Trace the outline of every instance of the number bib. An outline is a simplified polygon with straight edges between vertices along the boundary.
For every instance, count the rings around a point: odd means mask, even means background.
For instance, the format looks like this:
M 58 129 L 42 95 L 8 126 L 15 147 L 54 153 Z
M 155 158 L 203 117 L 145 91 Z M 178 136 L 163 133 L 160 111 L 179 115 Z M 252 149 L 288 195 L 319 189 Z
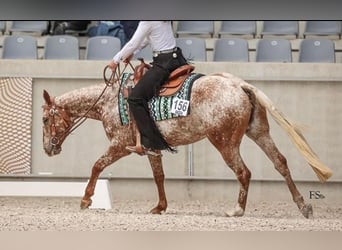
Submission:
M 189 102 L 188 100 L 182 99 L 176 97 L 176 98 L 173 99 L 171 109 L 171 113 L 181 116 L 186 116 L 188 114 Z

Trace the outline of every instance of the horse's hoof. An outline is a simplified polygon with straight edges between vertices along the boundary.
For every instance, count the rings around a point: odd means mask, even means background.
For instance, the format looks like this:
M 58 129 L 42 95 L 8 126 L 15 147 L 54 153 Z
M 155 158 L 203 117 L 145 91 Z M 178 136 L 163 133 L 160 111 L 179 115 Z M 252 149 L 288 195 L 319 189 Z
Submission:
M 235 208 L 233 210 L 227 211 L 225 212 L 226 216 L 231 217 L 240 217 L 244 215 L 244 210 L 237 204 Z
M 303 215 L 304 217 L 308 219 L 312 219 L 313 217 L 313 209 L 311 204 L 308 204 L 304 205 L 304 207 L 300 209 L 300 211 Z
M 90 205 L 91 207 L 92 201 L 91 199 L 87 200 L 82 199 L 81 201 L 80 208 L 83 209 L 87 209 Z
M 149 212 L 152 214 L 163 214 L 161 213 L 166 211 L 166 208 L 161 208 L 158 206 L 154 208 Z

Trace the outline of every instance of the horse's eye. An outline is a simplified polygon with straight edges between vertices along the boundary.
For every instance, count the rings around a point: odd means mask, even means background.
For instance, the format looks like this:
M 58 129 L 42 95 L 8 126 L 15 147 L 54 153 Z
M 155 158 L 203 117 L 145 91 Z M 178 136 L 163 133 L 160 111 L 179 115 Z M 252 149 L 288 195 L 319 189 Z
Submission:
M 42 120 L 44 125 L 46 125 L 49 119 L 47 117 L 43 117 L 43 119 Z

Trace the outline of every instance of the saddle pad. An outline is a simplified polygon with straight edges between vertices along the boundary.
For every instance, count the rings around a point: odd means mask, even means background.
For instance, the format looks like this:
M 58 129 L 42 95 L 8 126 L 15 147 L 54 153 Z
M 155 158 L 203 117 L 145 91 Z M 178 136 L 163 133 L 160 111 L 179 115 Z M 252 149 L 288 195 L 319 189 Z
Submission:
M 191 73 L 185 80 L 182 86 L 178 92 L 174 95 L 165 97 L 166 96 L 156 96 L 152 98 L 148 104 L 150 109 L 150 114 L 152 118 L 157 121 L 174 118 L 182 115 L 171 113 L 171 110 L 173 99 L 176 98 L 182 99 L 190 101 L 191 90 L 193 82 L 204 74 L 195 73 Z M 118 99 L 120 117 L 122 125 L 128 125 L 130 117 L 129 116 L 127 99 L 123 95 L 122 90 L 126 81 L 129 77 L 131 73 L 125 73 L 122 78 L 121 83 Z M 188 108 L 187 116 L 191 110 Z

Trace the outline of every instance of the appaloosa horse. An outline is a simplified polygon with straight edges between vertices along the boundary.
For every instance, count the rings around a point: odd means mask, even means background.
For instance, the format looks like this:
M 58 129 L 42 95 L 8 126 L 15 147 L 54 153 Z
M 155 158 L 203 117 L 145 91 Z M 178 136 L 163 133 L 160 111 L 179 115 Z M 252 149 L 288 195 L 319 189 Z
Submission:
M 187 145 L 206 138 L 212 143 L 221 154 L 225 162 L 234 172 L 240 184 L 240 189 L 236 206 L 231 211 L 226 212 L 227 216 L 243 216 L 246 207 L 247 197 L 251 174 L 240 155 L 240 145 L 242 138 L 245 134 L 259 146 L 273 163 L 275 168 L 284 178 L 294 201 L 303 215 L 308 219 L 312 214 L 312 206 L 305 203 L 292 178 L 285 158 L 279 151 L 269 133 L 269 126 L 267 118 L 267 110 L 277 122 L 288 134 L 321 181 L 327 180 L 331 175 L 330 169 L 322 164 L 312 151 L 297 127 L 293 124 L 277 109 L 263 92 L 239 78 L 227 73 L 217 73 L 198 78 L 192 85 L 189 115 L 176 118 L 158 121 L 157 125 L 167 142 L 172 146 Z M 52 99 L 46 90 L 43 95 L 46 103 L 43 107 L 43 140 L 45 152 L 50 156 L 60 154 L 62 143 L 80 117 L 85 117 L 102 121 L 107 136 L 110 141 L 110 145 L 106 152 L 98 159 L 92 168 L 92 173 L 81 202 L 81 208 L 89 208 L 98 177 L 105 168 L 121 158 L 130 154 L 125 148 L 125 146 L 134 144 L 136 138 L 133 126 L 121 124 L 118 102 L 119 85 L 115 84 L 104 91 L 105 84 L 100 84 L 68 92 Z M 167 209 L 167 201 L 164 188 L 164 175 L 161 156 L 154 156 L 148 155 L 159 196 L 159 202 L 150 212 L 154 214 L 159 214 Z

